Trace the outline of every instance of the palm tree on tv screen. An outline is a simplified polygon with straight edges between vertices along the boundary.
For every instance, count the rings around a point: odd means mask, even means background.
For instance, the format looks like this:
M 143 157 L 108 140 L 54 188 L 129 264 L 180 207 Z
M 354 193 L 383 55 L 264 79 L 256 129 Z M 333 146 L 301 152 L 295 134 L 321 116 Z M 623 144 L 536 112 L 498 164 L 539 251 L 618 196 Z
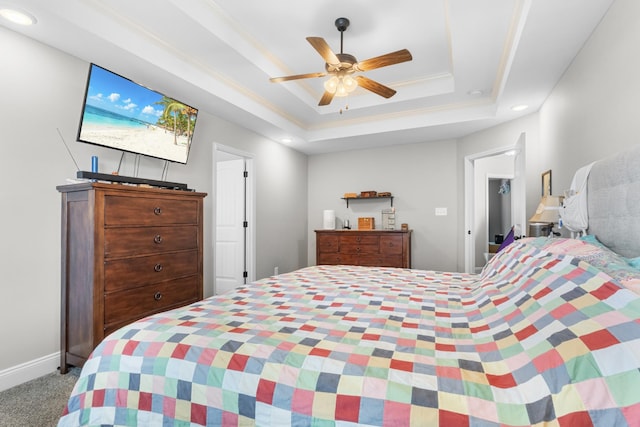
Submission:
M 183 112 L 186 116 L 187 118 L 187 137 L 188 145 L 191 141 L 191 138 L 192 134 L 191 125 L 192 117 L 195 117 L 197 113 L 197 110 L 191 107 L 187 106 L 185 106 L 185 108 Z
M 164 106 L 164 110 L 162 115 L 157 124 L 163 125 L 165 128 L 172 125 L 174 134 L 174 145 L 178 145 L 177 139 L 179 127 L 178 125 L 181 117 L 189 107 L 183 104 L 165 96 L 161 100 L 155 103 Z M 187 115 L 187 121 L 186 126 L 189 127 L 190 118 Z M 183 129 L 180 129 L 181 134 Z M 188 128 L 186 132 L 189 132 Z

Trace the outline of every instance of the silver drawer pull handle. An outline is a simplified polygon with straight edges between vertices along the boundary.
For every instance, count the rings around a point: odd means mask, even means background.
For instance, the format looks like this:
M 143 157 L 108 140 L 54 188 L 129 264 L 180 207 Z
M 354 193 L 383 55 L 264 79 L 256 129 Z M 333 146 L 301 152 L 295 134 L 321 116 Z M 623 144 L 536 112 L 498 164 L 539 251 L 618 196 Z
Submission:
M 158 244 L 162 243 L 163 238 L 161 237 L 163 236 L 159 235 L 160 234 L 154 236 L 154 241 L 157 245 Z
M 161 300 L 162 296 L 161 292 L 156 292 L 154 295 L 154 300 L 158 301 Z
M 156 264 L 154 267 L 154 271 L 157 272 L 161 272 L 163 270 L 163 266 L 160 264 Z
M 162 209 L 159 207 L 155 207 L 153 211 L 155 215 L 161 215 L 162 213 Z

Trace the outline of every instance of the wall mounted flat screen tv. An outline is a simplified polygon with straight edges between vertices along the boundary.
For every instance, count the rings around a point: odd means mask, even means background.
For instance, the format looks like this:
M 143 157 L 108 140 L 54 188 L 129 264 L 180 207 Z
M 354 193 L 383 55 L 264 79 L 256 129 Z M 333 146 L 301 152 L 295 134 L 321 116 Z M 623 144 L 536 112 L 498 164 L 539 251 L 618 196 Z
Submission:
M 179 163 L 186 165 L 196 122 L 198 110 L 174 99 L 140 85 L 130 80 L 91 63 L 86 89 L 82 115 L 77 137 L 78 141 L 93 144 Z

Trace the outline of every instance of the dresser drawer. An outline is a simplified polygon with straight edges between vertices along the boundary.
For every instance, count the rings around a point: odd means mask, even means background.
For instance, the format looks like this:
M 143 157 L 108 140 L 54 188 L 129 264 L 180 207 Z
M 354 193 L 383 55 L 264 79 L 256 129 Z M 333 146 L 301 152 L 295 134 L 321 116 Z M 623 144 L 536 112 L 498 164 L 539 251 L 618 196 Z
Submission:
M 357 233 L 347 234 L 340 236 L 340 252 L 344 254 L 375 254 L 379 253 L 379 237 L 376 235 L 366 235 Z
M 155 225 L 178 224 L 198 224 L 199 212 L 198 202 L 195 200 L 178 200 L 167 198 L 141 197 L 134 197 L 105 195 L 104 218 L 105 225 Z
M 337 235 L 333 234 L 334 235 L 317 235 L 317 248 L 319 252 L 324 253 L 333 253 L 338 252 L 339 246 L 339 240 Z
M 352 233 L 346 234 L 340 236 L 340 244 L 341 248 L 345 245 L 373 245 L 378 246 L 379 242 L 379 236 L 375 235 L 361 234 L 356 232 Z
M 320 265 L 358 265 L 359 256 L 355 255 L 350 255 L 342 253 L 324 253 L 319 256 L 317 263 Z
M 198 254 L 197 250 L 182 252 L 158 254 L 147 256 L 131 258 L 124 258 L 104 261 L 104 269 L 105 292 L 110 292 L 173 279 L 194 275 L 199 271 Z
M 372 244 L 367 245 L 363 244 L 341 244 L 340 248 L 340 252 L 344 254 L 379 254 L 379 244 L 372 245 Z
M 108 294 L 105 295 L 105 328 L 108 329 L 110 325 L 122 325 L 131 321 L 171 308 L 185 305 L 198 300 L 198 279 L 194 276 L 127 290 Z
M 401 255 L 403 252 L 403 237 L 400 235 L 393 236 L 380 236 L 380 253 L 387 255 Z
M 198 247 L 198 226 L 176 226 L 174 227 L 133 227 L 113 228 L 105 229 L 105 257 L 117 257 L 148 254 L 193 249 Z

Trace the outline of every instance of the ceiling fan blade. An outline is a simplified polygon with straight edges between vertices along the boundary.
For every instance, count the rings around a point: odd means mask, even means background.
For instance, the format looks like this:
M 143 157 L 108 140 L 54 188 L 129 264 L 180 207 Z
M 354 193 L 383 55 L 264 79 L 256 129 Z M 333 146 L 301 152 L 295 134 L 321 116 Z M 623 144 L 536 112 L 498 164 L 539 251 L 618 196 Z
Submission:
M 311 78 L 323 77 L 327 75 L 327 73 L 321 72 L 317 73 L 311 73 L 296 75 L 285 76 L 283 77 L 270 78 L 270 81 L 276 83 L 292 80 Z
M 407 49 L 403 49 L 398 51 L 361 61 L 353 67 L 360 71 L 366 71 L 412 60 L 412 55 Z
M 325 91 L 318 105 L 321 106 L 329 105 L 331 102 L 334 96 L 334 93 L 329 92 Z
M 388 98 L 392 97 L 396 92 L 395 90 L 381 84 L 364 76 L 359 75 L 355 77 L 355 78 L 361 87 L 379 95 L 383 97 Z
M 331 64 L 337 64 L 341 62 L 336 55 L 331 49 L 324 39 L 320 37 L 307 37 L 306 39 L 322 57 L 326 63 Z

